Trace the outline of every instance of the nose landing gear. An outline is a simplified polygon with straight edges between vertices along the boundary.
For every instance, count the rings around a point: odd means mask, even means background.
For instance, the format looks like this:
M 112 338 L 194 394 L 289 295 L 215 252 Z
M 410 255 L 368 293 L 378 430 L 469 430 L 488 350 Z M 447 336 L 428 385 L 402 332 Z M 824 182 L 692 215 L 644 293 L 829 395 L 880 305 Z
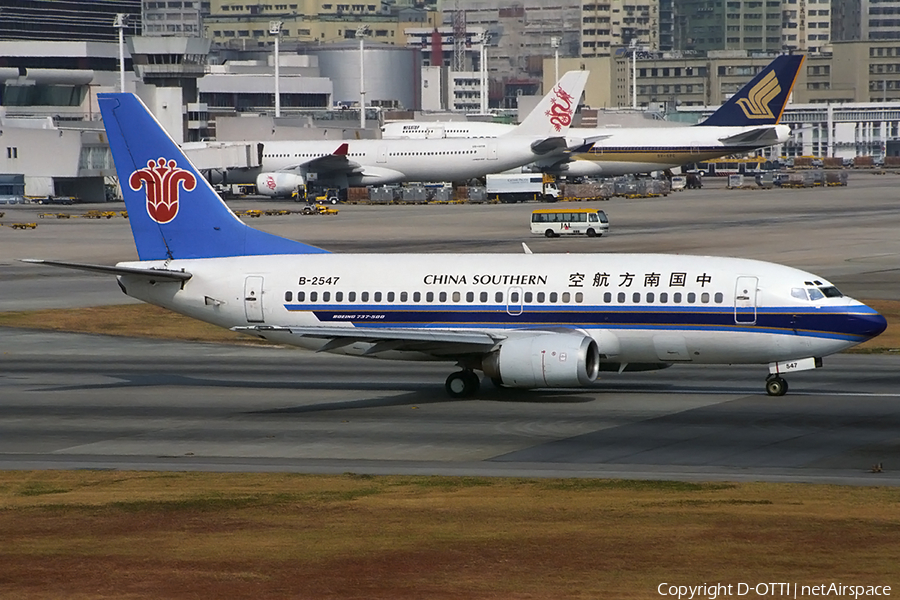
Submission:
M 788 382 L 777 374 L 770 374 L 766 380 L 766 385 L 765 385 L 767 394 L 771 396 L 781 396 L 785 395 L 788 389 Z

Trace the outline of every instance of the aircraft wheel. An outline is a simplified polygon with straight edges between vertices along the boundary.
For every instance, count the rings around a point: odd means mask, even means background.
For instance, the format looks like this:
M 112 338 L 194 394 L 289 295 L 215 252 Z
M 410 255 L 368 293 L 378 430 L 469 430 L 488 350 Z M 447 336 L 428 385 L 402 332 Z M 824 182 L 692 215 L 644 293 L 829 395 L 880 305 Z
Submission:
M 451 374 L 447 379 L 445 383 L 445 388 L 448 394 L 454 398 L 462 398 L 471 396 L 478 392 L 480 381 L 477 375 L 472 370 L 463 370 Z
M 597 235 L 596 231 L 592 228 L 588 228 L 590 229 L 587 229 L 586 234 L 588 237 L 596 237 Z
M 784 396 L 788 389 L 788 382 L 784 379 L 778 376 L 767 379 L 766 385 L 766 391 L 769 396 Z

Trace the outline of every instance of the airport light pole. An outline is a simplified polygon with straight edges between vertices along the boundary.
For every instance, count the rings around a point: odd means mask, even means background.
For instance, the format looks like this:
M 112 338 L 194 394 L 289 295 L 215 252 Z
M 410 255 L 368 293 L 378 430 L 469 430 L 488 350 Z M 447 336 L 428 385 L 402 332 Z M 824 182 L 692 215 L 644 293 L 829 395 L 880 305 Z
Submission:
M 554 50 L 555 66 L 555 77 L 554 86 L 559 80 L 559 49 L 561 38 L 556 36 L 552 36 L 550 40 L 551 48 L 555 49 Z
M 278 118 L 281 116 L 280 89 L 280 82 L 279 84 L 280 74 L 279 43 L 281 28 L 284 22 L 280 21 L 270 21 L 269 26 L 269 33 L 274 36 L 274 68 L 275 90 L 275 117 Z
M 488 93 L 487 56 L 487 45 L 489 40 L 489 36 L 488 32 L 484 32 L 481 42 L 480 55 L 480 100 L 481 114 L 488 114 Z
M 125 78 L 124 55 L 124 34 L 125 22 L 128 15 L 124 13 L 117 13 L 114 22 L 113 26 L 118 29 L 119 68 L 120 74 L 120 92 L 125 92 Z
M 360 111 L 360 129 L 365 129 L 366 124 L 365 107 L 365 94 L 364 49 L 364 38 L 367 34 L 369 29 L 367 25 L 360 25 L 356 31 L 356 36 L 359 41 L 359 61 L 360 73 L 359 77 L 360 81 L 359 85 L 360 101 L 359 99 Z

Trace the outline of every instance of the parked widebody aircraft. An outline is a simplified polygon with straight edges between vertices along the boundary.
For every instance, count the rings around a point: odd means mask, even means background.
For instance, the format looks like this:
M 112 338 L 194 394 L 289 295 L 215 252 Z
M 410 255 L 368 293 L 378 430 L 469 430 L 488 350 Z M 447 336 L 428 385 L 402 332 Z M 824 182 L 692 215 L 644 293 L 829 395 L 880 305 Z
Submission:
M 52 265 L 114 274 L 127 295 L 210 323 L 311 350 L 385 359 L 447 361 L 460 367 L 447 378 L 445 388 L 452 397 L 470 396 L 478 390 L 482 372 L 498 385 L 516 388 L 591 387 L 601 371 L 650 370 L 677 364 L 768 364 L 767 393 L 781 396 L 788 388 L 782 374 L 821 366 L 822 358 L 871 338 L 885 330 L 886 320 L 866 305 L 845 296 L 821 276 L 777 264 L 734 258 L 655 254 L 338 254 L 251 228 L 233 214 L 136 96 L 129 94 L 99 94 L 98 98 L 140 260 L 109 266 L 42 261 Z
M 531 170 L 570 176 L 606 177 L 668 169 L 690 163 L 733 154 L 739 154 L 786 142 L 790 135 L 790 127 L 778 124 L 804 58 L 800 55 L 783 55 L 778 57 L 707 119 L 697 125 L 689 127 L 670 127 L 571 129 L 570 135 L 595 141 L 588 151 L 565 156 L 543 157 L 530 166 Z M 494 123 L 436 123 L 399 121 L 384 125 L 382 133 L 384 139 L 455 137 L 494 137 L 509 131 L 512 126 Z
M 377 185 L 405 182 L 462 181 L 519 167 L 541 158 L 566 156 L 571 149 L 585 147 L 586 140 L 569 136 L 567 132 L 588 77 L 588 71 L 572 71 L 565 74 L 522 123 L 502 136 L 490 139 L 392 140 L 302 141 L 272 141 L 261 144 L 261 171 L 255 179 L 258 192 L 267 196 L 288 197 L 311 181 L 324 186 L 339 187 Z M 189 148 L 203 148 L 202 144 L 194 143 Z

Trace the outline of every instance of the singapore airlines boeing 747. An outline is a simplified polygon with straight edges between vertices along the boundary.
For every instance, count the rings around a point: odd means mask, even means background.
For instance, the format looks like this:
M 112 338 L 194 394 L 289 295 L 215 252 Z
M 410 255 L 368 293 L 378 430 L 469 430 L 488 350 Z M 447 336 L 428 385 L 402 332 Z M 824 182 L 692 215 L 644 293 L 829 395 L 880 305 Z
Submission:
M 137 97 L 131 94 L 100 94 L 99 103 L 129 215 L 139 260 L 110 266 L 53 261 L 34 261 L 116 275 L 122 290 L 130 296 L 206 322 L 312 350 L 386 359 L 447 361 L 460 367 L 447 378 L 445 388 L 454 398 L 475 395 L 483 372 L 497 384 L 515 389 L 594 386 L 601 371 L 658 369 L 677 364 L 760 364 L 769 367 L 765 388 L 770 395 L 783 395 L 788 388 L 783 374 L 822 366 L 822 358 L 872 338 L 885 330 L 886 320 L 870 308 L 844 295 L 819 275 L 771 263 L 733 258 L 659 254 L 338 254 L 254 229 L 239 221 Z

